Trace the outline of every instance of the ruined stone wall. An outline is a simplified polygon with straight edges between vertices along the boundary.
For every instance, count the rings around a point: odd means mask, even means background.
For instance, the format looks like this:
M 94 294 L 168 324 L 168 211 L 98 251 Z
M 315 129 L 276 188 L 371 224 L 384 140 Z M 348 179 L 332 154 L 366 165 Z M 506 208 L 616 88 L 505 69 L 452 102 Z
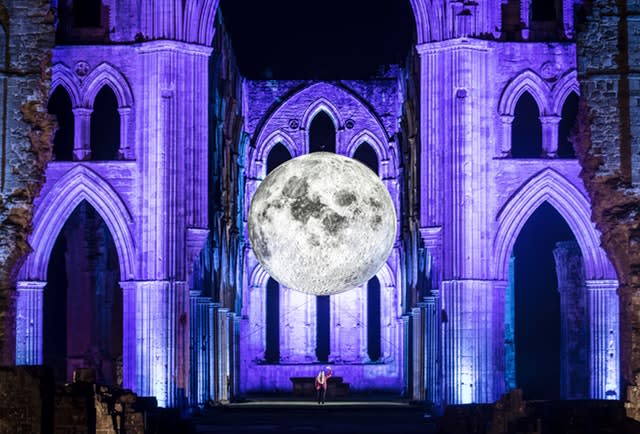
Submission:
M 10 1 L 0 1 L 0 101 L 2 105 L 0 123 L 1 142 L 0 171 L 0 365 L 12 365 L 15 359 L 15 276 L 19 262 L 29 250 L 27 239 L 31 226 L 33 200 L 37 195 L 44 180 L 44 167 L 51 157 L 51 137 L 54 125 L 46 110 L 50 80 L 50 53 L 54 43 L 54 17 L 50 10 L 50 2 L 46 0 L 32 0 Z
M 621 367 L 623 386 L 634 383 L 634 373 L 640 370 L 640 166 L 639 139 L 640 117 L 636 111 L 640 110 L 640 2 L 634 0 L 596 1 L 584 8 L 581 27 L 578 36 L 577 56 L 582 99 L 581 118 L 576 146 L 582 168 L 582 177 L 593 203 L 593 218 L 602 233 L 602 243 L 615 267 L 620 281 Z

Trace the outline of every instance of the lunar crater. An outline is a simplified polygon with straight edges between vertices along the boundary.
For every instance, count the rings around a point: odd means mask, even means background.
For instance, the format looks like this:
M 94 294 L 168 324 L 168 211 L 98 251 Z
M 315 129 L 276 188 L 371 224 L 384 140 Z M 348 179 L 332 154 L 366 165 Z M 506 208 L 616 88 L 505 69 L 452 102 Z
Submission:
M 305 196 L 298 198 L 291 203 L 290 208 L 291 214 L 295 220 L 304 223 L 308 221 L 311 216 L 320 219 L 326 207 L 326 205 L 317 197 L 310 198 Z

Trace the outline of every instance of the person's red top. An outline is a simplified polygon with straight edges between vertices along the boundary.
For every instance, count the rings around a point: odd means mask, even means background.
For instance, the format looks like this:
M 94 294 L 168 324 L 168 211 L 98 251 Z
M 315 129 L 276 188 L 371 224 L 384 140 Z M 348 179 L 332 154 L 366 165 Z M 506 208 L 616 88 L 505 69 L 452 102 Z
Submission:
M 332 371 L 328 371 L 330 372 L 324 375 L 324 380 L 325 381 L 321 382 L 321 377 L 320 373 L 316 376 L 315 381 L 315 386 L 316 390 L 318 390 L 322 387 L 325 391 L 327 388 L 328 380 L 332 375 Z

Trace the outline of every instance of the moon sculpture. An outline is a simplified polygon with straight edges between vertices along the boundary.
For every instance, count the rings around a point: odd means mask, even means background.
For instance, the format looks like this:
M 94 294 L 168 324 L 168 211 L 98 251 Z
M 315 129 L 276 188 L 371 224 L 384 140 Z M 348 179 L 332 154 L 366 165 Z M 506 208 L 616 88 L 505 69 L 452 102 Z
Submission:
M 286 287 L 314 295 L 330 295 L 345 291 L 365 282 L 377 273 L 388 257 L 393 246 L 396 234 L 396 214 L 389 192 L 376 174 L 363 164 L 353 159 L 331 153 L 317 152 L 298 157 L 280 165 L 264 179 L 253 196 L 248 217 L 249 237 L 257 259 L 271 276 Z

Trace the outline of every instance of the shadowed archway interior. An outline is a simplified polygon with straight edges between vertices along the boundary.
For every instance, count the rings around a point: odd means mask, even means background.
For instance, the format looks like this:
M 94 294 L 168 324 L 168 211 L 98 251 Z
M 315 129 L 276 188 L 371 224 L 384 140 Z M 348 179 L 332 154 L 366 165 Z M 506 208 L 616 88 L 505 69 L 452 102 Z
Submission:
M 576 269 L 570 271 L 576 276 L 568 281 L 565 269 L 569 268 L 568 259 L 557 253 L 568 241 L 577 246 L 575 237 L 565 220 L 548 202 L 544 202 L 531 216 L 520 232 L 513 249 L 514 304 L 513 308 L 515 336 L 515 384 L 523 389 L 525 399 L 546 399 L 575 398 L 580 396 L 567 396 L 573 393 L 586 397 L 588 390 L 588 377 L 585 372 L 577 378 L 568 371 L 581 371 L 587 368 L 586 354 L 570 355 L 568 348 L 573 345 L 568 340 L 588 345 L 584 299 L 584 273 L 579 249 L 572 249 L 570 260 L 578 260 Z M 562 384 L 570 381 L 569 376 L 574 383 L 582 383 L 568 391 Z M 583 302 L 566 302 L 575 293 Z
M 45 364 L 53 367 L 58 382 L 71 382 L 74 369 L 91 368 L 95 370 L 97 382 L 104 384 L 122 384 L 122 324 L 123 316 L 122 291 L 118 284 L 120 272 L 118 258 L 113 239 L 105 222 L 88 202 L 82 201 L 71 215 L 58 236 L 51 254 L 47 275 L 48 283 L 44 290 L 44 330 L 43 355 Z

